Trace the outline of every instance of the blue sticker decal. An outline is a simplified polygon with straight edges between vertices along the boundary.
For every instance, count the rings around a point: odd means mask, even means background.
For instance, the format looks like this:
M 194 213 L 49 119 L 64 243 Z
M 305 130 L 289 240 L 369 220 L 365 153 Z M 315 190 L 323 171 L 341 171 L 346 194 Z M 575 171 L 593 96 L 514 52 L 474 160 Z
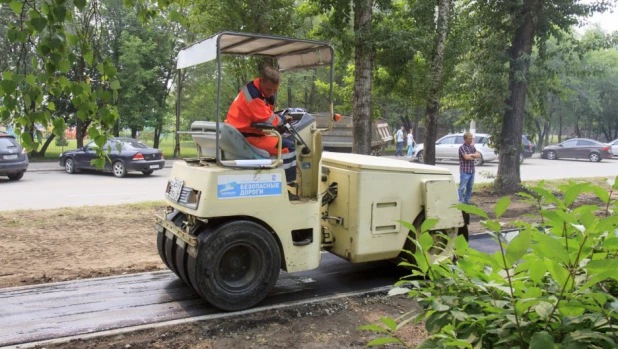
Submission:
M 283 186 L 281 174 L 260 174 L 258 175 L 223 175 L 218 177 L 218 198 L 222 199 L 243 198 L 265 197 L 272 196 L 281 196 Z

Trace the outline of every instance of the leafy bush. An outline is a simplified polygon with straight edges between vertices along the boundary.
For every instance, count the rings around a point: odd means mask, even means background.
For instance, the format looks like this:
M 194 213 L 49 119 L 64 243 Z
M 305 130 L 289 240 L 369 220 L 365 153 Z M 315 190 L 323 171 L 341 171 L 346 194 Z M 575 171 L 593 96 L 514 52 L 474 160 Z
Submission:
M 383 327 L 375 325 L 364 326 L 359 329 L 382 332 L 385 336 L 368 343 L 374 345 L 395 342 L 405 344 L 397 336 L 397 329 L 412 321 L 423 321 L 430 336 L 416 348 L 443 348 L 447 347 L 482 348 L 618 348 L 618 301 L 616 297 L 616 281 L 618 277 L 618 217 L 613 213 L 618 204 L 610 195 L 618 188 L 618 176 L 610 191 L 585 183 L 560 186 L 561 195 L 555 195 L 543 187 L 543 181 L 537 186 L 528 188 L 534 195 L 520 193 L 524 200 L 539 208 L 538 225 L 516 221 L 520 231 L 515 237 L 502 234 L 499 218 L 508 210 L 511 201 L 508 197 L 501 199 L 495 206 L 496 220 L 491 220 L 485 212 L 475 206 L 459 205 L 459 209 L 484 218 L 483 225 L 493 232 L 500 249 L 491 255 L 470 248 L 463 235 L 456 238 L 456 262 L 448 259 L 429 264 L 428 250 L 433 241 L 427 232 L 435 222 L 422 225 L 422 233 L 418 235 L 411 224 L 406 225 L 418 238 L 412 239 L 417 251 L 409 251 L 417 260 L 411 275 L 421 276 L 422 280 L 406 278 L 397 283 L 391 294 L 407 294 L 418 302 L 422 310 L 418 313 L 408 313 L 397 319 L 382 318 Z M 582 192 L 594 192 L 603 206 L 589 205 L 573 208 L 576 199 Z
M 63 138 L 56 138 L 55 141 L 55 145 L 59 147 L 63 147 L 68 146 L 68 142 L 66 138 L 62 137 Z

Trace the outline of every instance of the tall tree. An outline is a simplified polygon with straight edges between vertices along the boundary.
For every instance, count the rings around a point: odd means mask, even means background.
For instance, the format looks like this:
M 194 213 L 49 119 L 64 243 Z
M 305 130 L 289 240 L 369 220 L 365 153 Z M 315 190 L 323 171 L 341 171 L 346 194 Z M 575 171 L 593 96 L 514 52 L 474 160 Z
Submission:
M 426 128 L 426 132 L 424 146 L 424 163 L 434 165 L 435 163 L 435 144 L 437 136 L 437 119 L 440 107 L 440 96 L 442 84 L 442 71 L 445 48 L 447 39 L 449 19 L 449 15 L 451 4 L 451 0 L 439 0 L 435 44 L 432 58 L 431 77 L 431 87 L 427 101 L 425 122 Z

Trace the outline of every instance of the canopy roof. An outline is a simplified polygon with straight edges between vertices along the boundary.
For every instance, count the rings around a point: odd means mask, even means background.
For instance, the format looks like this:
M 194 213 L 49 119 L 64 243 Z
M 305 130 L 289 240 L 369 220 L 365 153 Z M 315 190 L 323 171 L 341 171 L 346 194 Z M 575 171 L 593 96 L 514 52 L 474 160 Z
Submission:
M 181 50 L 178 55 L 177 69 L 182 69 L 217 59 L 217 44 L 221 54 L 247 55 L 264 56 L 276 59 L 280 70 L 303 69 L 308 69 L 332 64 L 333 58 L 333 49 L 327 42 L 297 39 L 256 34 L 229 32 L 223 32 Z

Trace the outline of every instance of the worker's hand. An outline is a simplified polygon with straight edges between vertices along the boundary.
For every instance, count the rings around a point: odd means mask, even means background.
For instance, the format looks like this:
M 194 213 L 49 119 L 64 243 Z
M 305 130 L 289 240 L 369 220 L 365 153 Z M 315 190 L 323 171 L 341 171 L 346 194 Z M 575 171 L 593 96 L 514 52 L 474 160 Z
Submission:
M 288 115 L 285 115 L 286 123 L 290 122 L 294 119 L 290 116 Z

